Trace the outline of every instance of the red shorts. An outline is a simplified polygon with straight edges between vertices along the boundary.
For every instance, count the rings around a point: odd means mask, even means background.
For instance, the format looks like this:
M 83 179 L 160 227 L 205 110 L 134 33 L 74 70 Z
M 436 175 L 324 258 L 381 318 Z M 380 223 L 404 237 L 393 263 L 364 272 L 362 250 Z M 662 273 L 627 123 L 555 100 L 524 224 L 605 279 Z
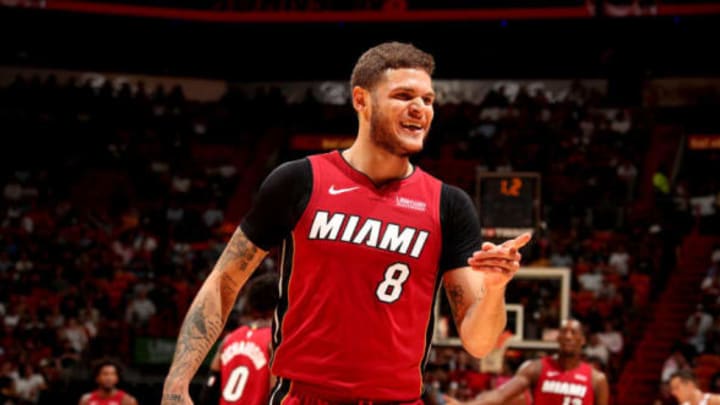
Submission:
M 333 398 L 324 393 L 320 394 L 309 385 L 295 381 L 286 380 L 279 377 L 277 382 L 271 393 L 269 404 L 272 405 L 422 405 L 425 403 L 420 399 L 405 401 L 385 401 L 355 400 L 341 399 Z

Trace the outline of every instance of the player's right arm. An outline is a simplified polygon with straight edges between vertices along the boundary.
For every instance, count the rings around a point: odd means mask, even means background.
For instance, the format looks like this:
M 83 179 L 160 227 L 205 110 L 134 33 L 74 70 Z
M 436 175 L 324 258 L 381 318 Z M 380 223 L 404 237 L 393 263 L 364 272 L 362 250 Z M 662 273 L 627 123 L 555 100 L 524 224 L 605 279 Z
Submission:
M 190 382 L 210 349 L 219 336 L 234 305 L 239 291 L 268 252 L 254 245 L 248 238 L 240 227 L 238 227 L 220 257 L 212 271 L 203 284 L 192 303 L 181 327 L 173 360 L 163 389 L 162 404 L 190 404 L 189 389 Z
M 79 405 L 87 405 L 91 396 L 90 392 L 82 396 L 79 402 Z
M 542 366 L 540 360 L 534 360 L 523 363 L 513 378 L 495 390 L 485 392 L 478 398 L 472 401 L 464 403 L 460 402 L 453 398 L 445 396 L 447 405 L 500 405 L 508 403 L 526 390 L 534 386 L 539 378 Z
M 278 244 L 291 232 L 305 208 L 312 189 L 312 170 L 308 159 L 303 159 L 283 164 L 274 170 L 263 182 L 250 211 L 238 227 L 212 271 L 203 284 L 192 303 L 181 328 L 176 347 L 176 351 L 164 387 L 162 405 L 192 404 L 189 394 L 189 384 L 211 347 L 222 331 L 239 291 L 266 255 L 269 248 Z

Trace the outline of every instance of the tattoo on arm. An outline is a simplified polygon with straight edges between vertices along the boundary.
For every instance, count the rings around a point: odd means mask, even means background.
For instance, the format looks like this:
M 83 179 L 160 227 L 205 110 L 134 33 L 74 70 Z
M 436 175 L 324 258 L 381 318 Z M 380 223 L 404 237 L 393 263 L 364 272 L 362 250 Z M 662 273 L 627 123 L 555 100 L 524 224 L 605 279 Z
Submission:
M 230 263 L 234 263 L 238 266 L 234 267 L 243 272 L 247 270 L 249 264 L 256 256 L 259 249 L 253 245 L 251 242 L 245 235 L 239 226 L 235 231 L 232 237 L 219 259 L 215 267 L 216 270 L 224 271 Z
M 177 379 L 195 372 L 204 358 L 203 353 L 207 353 L 215 340 L 223 328 L 224 322 L 218 311 L 208 311 L 208 304 L 209 299 L 205 297 L 202 301 L 197 304 L 192 306 L 185 319 L 181 328 L 177 344 L 173 366 L 168 377 L 170 379 Z
M 199 367 L 209 350 L 220 334 L 231 311 L 238 293 L 246 276 L 237 277 L 248 270 L 260 260 L 262 251 L 252 244 L 238 227 L 217 262 L 210 277 L 216 277 L 212 285 L 204 285 L 189 310 L 181 327 L 172 366 L 167 378 L 168 382 L 189 380 Z M 182 401 L 182 394 L 168 393 L 162 400 L 172 402 Z
M 240 287 L 236 281 L 229 275 L 227 273 L 223 272 L 221 276 L 222 278 L 221 288 L 222 312 L 222 319 L 227 319 L 229 315 L 232 310 L 234 304 Z
M 462 286 L 456 284 L 452 284 L 447 286 L 447 292 L 452 313 L 455 319 L 456 325 L 459 327 L 461 323 L 464 318 L 467 308 L 464 301 L 464 291 Z
M 163 403 L 170 402 L 170 403 L 175 402 L 181 403 L 183 400 L 183 396 L 179 394 L 164 394 L 162 399 Z

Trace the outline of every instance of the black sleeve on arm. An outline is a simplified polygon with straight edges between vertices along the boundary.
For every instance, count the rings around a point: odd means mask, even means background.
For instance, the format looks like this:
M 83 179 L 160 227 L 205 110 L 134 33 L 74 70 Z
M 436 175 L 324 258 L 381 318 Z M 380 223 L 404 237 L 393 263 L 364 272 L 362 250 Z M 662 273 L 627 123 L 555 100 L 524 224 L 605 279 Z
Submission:
M 443 183 L 440 200 L 440 216 L 442 231 L 442 249 L 440 261 L 440 268 L 441 272 L 467 266 L 467 260 L 475 250 L 480 249 L 482 241 L 479 217 L 475 205 L 467 193 L 460 188 Z
M 312 189 L 312 172 L 310 161 L 305 158 L 284 163 L 272 171 L 262 183 L 251 208 L 240 224 L 242 230 L 252 243 L 264 250 L 268 250 L 272 247 L 279 244 L 293 229 L 308 204 Z

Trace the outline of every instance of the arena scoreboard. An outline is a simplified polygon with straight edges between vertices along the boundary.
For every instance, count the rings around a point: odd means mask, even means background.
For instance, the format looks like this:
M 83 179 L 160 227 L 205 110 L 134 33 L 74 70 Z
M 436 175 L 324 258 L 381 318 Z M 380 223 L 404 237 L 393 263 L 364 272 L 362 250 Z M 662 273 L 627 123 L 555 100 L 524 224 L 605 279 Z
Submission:
M 493 172 L 477 171 L 476 176 L 476 191 L 475 202 L 480 217 L 483 239 L 492 242 L 496 240 L 500 241 L 515 237 L 527 231 L 535 231 L 540 226 L 541 216 L 541 177 L 539 173 L 533 172 Z

